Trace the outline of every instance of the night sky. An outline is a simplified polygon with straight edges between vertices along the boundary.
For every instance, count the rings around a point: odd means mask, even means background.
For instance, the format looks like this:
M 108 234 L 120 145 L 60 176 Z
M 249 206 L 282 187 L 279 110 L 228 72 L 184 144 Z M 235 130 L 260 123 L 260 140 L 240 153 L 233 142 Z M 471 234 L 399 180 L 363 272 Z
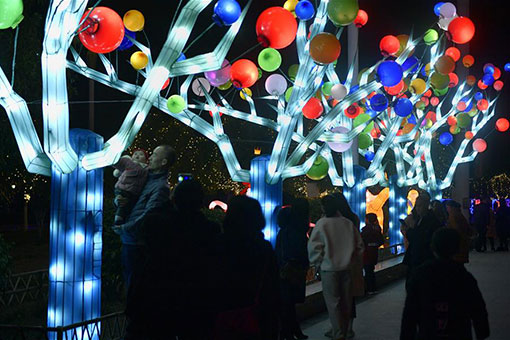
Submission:
M 379 40 L 385 35 L 410 34 L 413 29 L 415 35 L 420 35 L 429 28 L 436 27 L 437 18 L 432 10 L 436 1 L 423 0 L 417 1 L 381 1 L 359 0 L 360 7 L 369 14 L 368 24 L 359 31 L 360 69 L 370 66 L 380 59 Z M 470 44 L 470 53 L 474 56 L 476 61 L 470 72 L 478 77 L 482 74 L 481 70 L 484 64 L 490 62 L 502 69 L 505 63 L 510 61 L 510 48 L 507 40 L 510 35 L 510 27 L 507 22 L 507 13 L 503 8 L 504 1 L 496 0 L 486 1 L 472 0 L 469 16 L 476 25 L 476 34 Z M 169 28 L 172 17 L 179 1 L 124 1 L 104 0 L 100 5 L 113 8 L 122 16 L 128 9 L 138 9 L 143 13 L 146 19 L 145 31 L 150 41 L 155 60 Z M 484 129 L 479 136 L 483 137 L 489 134 L 487 151 L 476 158 L 471 176 L 475 177 L 499 173 L 510 169 L 510 159 L 508 149 L 510 138 L 510 132 L 502 133 L 493 130 L 495 118 Z M 230 60 L 256 44 L 255 23 L 257 16 L 266 8 L 272 6 L 283 6 L 284 0 L 254 0 L 244 23 L 231 51 L 226 57 Z M 107 139 L 115 133 L 129 108 L 129 103 L 102 104 L 98 103 L 95 107 L 95 130 Z M 214 49 L 220 35 L 226 29 L 214 28 L 200 42 L 196 44 L 186 53 L 188 57 Z M 71 127 L 87 127 L 88 104 L 71 104 Z M 130 100 L 134 99 L 96 83 L 96 100 Z M 127 61 L 134 48 L 128 51 L 119 53 L 120 74 L 122 79 L 134 81 L 135 75 Z M 212 4 L 199 17 L 199 21 L 194 30 L 190 41 L 211 24 Z M 76 85 L 79 91 L 69 99 L 73 101 L 88 100 L 88 81 L 79 75 Z M 498 106 L 498 117 L 509 117 L 509 87 L 504 87 Z M 295 43 L 281 51 L 284 59 L 282 70 L 296 62 Z M 343 50 L 337 70 L 342 80 L 345 76 L 347 66 L 346 61 L 346 33 L 341 40 Z M 260 49 L 256 49 L 247 55 L 248 59 L 255 60 Z M 239 0 L 242 7 L 248 0 Z M 164 115 L 153 108 L 152 113 Z M 138 40 L 145 41 L 142 36 L 138 34 Z M 508 80 L 505 73 L 502 81 Z

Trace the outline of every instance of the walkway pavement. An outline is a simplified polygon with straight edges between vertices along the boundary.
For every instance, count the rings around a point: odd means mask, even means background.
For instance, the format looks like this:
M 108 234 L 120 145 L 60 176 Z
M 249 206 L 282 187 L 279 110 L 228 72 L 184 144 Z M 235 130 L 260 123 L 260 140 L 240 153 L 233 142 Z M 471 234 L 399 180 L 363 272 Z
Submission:
M 471 252 L 470 257 L 471 262 L 465 267 L 473 274 L 477 280 L 487 306 L 491 331 L 490 340 L 510 340 L 510 252 L 483 253 Z M 399 338 L 401 316 L 405 298 L 404 280 L 400 280 L 382 288 L 379 294 L 367 298 L 357 304 L 357 317 L 354 326 L 356 334 L 355 340 L 393 340 Z M 330 327 L 326 312 L 311 319 L 305 320 L 302 324 L 303 332 L 310 336 L 310 340 L 319 340 L 328 339 L 323 335 Z

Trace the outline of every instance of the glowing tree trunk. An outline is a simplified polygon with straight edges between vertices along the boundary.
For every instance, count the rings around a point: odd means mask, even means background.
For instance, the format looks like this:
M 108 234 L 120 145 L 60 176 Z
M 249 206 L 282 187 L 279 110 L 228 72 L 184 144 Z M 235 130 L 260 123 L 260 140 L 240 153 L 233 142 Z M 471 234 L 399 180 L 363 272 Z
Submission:
M 400 231 L 400 219 L 405 219 L 407 216 L 407 187 L 400 187 L 397 185 L 398 181 L 398 175 L 390 176 L 389 183 L 389 216 L 390 214 L 388 237 L 389 235 L 389 244 L 391 246 L 403 243 L 403 236 Z M 394 253 L 399 253 L 403 250 L 402 247 L 398 247 L 391 251 Z
M 343 193 L 349 203 L 350 206 L 354 213 L 359 217 L 360 221 L 360 228 L 365 225 L 366 205 L 366 186 L 364 182 L 366 171 L 366 169 L 358 165 L 354 165 L 353 169 L 354 179 L 354 185 L 350 187 L 346 184 L 343 189 Z
M 51 198 L 50 249 L 50 265 L 48 315 L 48 327 L 63 326 L 99 317 L 101 316 L 101 262 L 102 240 L 103 176 L 103 168 L 87 171 L 80 166 L 70 173 L 64 175 L 54 165 L 52 171 Z M 103 149 L 103 137 L 86 130 L 74 129 L 70 131 L 70 144 L 80 159 L 85 154 Z M 50 334 L 53 339 L 56 334 Z
M 250 175 L 251 192 L 250 196 L 258 200 L 261 205 L 266 221 L 266 226 L 263 232 L 266 239 L 270 241 L 274 248 L 278 229 L 276 218 L 277 213 L 276 208 L 282 206 L 282 181 L 281 179 L 274 184 L 267 184 L 266 179 L 267 171 L 270 158 L 269 154 L 254 158 L 251 162 Z

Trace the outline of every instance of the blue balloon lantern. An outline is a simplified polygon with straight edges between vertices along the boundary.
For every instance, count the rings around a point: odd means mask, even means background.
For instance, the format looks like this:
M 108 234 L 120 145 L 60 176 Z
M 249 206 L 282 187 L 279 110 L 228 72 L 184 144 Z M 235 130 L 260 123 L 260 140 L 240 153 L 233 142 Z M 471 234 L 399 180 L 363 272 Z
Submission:
M 185 57 L 184 53 L 181 52 L 179 57 L 178 57 L 177 61 L 181 61 L 186 60 L 186 55 Z
M 484 73 L 487 74 L 493 75 L 495 71 L 495 67 L 491 64 L 489 64 L 485 66 L 483 70 Z
M 310 1 L 306 0 L 303 0 L 298 2 L 294 10 L 297 17 L 301 20 L 308 20 L 314 17 L 315 13 L 315 10 L 313 5 Z
M 366 114 L 371 115 L 369 116 L 373 118 L 376 117 L 378 113 L 372 109 L 371 108 L 367 108 L 365 112 Z
M 434 7 L 434 12 L 439 18 L 440 14 L 440 7 L 445 3 L 443 2 L 438 2 Z
M 504 70 L 507 72 L 510 72 L 510 63 L 506 63 L 504 66 Z
M 124 37 L 121 43 L 118 48 L 118 50 L 123 51 L 128 49 L 133 46 L 133 42 L 128 38 L 128 36 L 135 40 L 136 40 L 136 33 L 128 30 L 128 29 L 124 28 L 125 33 Z
M 471 111 L 472 107 L 473 107 L 473 103 L 472 99 L 467 96 L 465 97 L 464 97 L 460 100 L 466 103 L 466 107 L 464 111 L 462 112 L 467 112 Z
M 490 86 L 494 83 L 494 79 L 493 75 L 489 74 L 484 74 L 483 78 L 482 76 L 482 81 L 485 85 Z
M 414 73 L 418 68 L 418 63 L 419 61 L 417 57 L 415 56 L 411 56 L 406 59 L 402 65 L 403 72 L 404 71 L 411 69 L 411 72 Z
M 401 117 L 406 117 L 410 115 L 412 113 L 413 109 L 413 105 L 411 101 L 407 98 L 399 98 L 395 104 L 394 105 L 394 110 L 397 115 Z
M 443 132 L 439 137 L 439 141 L 441 144 L 446 146 L 447 145 L 451 144 L 453 141 L 453 135 L 449 132 Z
M 410 124 L 415 124 L 413 125 L 417 124 L 417 121 L 415 116 L 414 115 L 410 115 L 407 119 L 407 122 Z
M 483 94 L 480 92 L 476 92 L 474 96 L 475 100 L 478 100 L 476 101 L 483 99 Z
M 375 153 L 371 151 L 367 151 L 364 156 L 367 161 L 370 162 L 374 159 L 375 155 Z
M 241 8 L 239 4 L 236 0 L 219 0 L 214 7 L 214 13 L 212 17 L 215 23 L 219 26 L 229 26 L 236 22 L 239 18 L 241 14 Z
M 352 86 L 349 90 L 348 94 L 354 93 L 355 92 L 359 89 L 359 85 L 356 85 Z
M 394 61 L 384 61 L 378 66 L 377 70 L 377 74 L 380 82 L 385 86 L 389 87 L 397 85 L 402 79 L 403 75 L 402 67 L 398 63 Z
M 379 112 L 383 111 L 384 110 L 388 107 L 388 100 L 385 95 L 381 94 L 375 94 L 370 100 L 370 106 L 374 111 Z

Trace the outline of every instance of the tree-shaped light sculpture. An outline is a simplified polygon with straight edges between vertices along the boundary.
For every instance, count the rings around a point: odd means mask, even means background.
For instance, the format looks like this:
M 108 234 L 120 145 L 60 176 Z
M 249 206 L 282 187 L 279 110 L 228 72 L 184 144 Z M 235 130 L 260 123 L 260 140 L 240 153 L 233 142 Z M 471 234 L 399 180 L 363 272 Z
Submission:
M 447 77 L 437 64 L 445 52 L 445 38 L 430 40 L 430 31 L 419 37 L 400 41 L 399 49 L 366 70 L 357 81 L 352 65 L 343 84 L 335 71 L 334 58 L 316 51 L 334 50 L 344 27 L 355 20 L 359 8 L 355 0 L 322 0 L 315 10 L 310 2 L 303 0 L 295 10 L 300 19 L 287 45 L 272 41 L 271 33 L 257 27 L 260 48 L 275 48 L 269 52 L 278 57 L 278 50 L 295 41 L 299 67 L 290 81 L 280 76 L 277 85 L 265 83 L 270 95 L 255 99 L 231 71 L 230 77 L 251 108 L 246 112 L 235 108 L 216 88 L 228 88 L 228 80 L 212 85 L 200 75 L 205 72 L 219 72 L 242 61 L 244 71 L 252 62 L 234 59 L 224 62 L 250 8 L 251 0 L 228 23 L 220 10 L 214 20 L 229 26 L 214 50 L 186 59 L 182 56 L 199 15 L 213 0 L 188 0 L 172 24 L 159 56 L 153 62 L 151 49 L 127 33 L 123 41 L 139 49 L 141 59 L 131 61 L 145 81 L 141 86 L 121 80 L 114 65 L 105 54 L 108 50 L 97 50 L 105 71 L 90 68 L 71 44 L 74 35 L 89 34 L 99 36 L 103 30 L 111 28 L 124 32 L 111 10 L 98 7 L 85 12 L 86 0 L 53 0 L 49 6 L 42 57 L 43 90 L 44 150 L 40 144 L 24 100 L 15 93 L 0 69 L 0 104 L 6 109 L 28 172 L 49 175 L 52 171 L 52 201 L 49 326 L 63 325 L 99 316 L 102 191 L 102 168 L 116 163 L 125 149 L 131 144 L 153 105 L 218 144 L 232 180 L 252 183 L 251 194 L 260 201 L 268 222 L 264 234 L 273 242 L 277 233 L 273 214 L 282 201 L 281 187 L 283 179 L 305 175 L 317 179 L 329 176 L 334 186 L 344 186 L 344 192 L 363 222 L 367 186 L 378 184 L 390 186 L 390 215 L 397 220 L 405 210 L 405 201 L 398 189 L 415 184 L 427 190 L 438 192 L 448 186 L 457 164 L 475 159 L 476 152 L 463 156 L 471 140 L 462 141 L 445 180 L 436 179 L 430 149 L 432 140 L 451 116 L 457 116 L 458 102 L 472 102 L 476 92 L 463 81 L 449 96 Z M 81 130 L 69 132 L 69 107 L 67 101 L 66 68 L 135 97 L 118 132 L 103 145 L 101 136 Z M 221 115 L 238 119 L 267 128 L 276 134 L 271 154 L 255 158 L 250 169 L 242 169 L 229 137 L 225 133 Z M 470 131 L 474 137 L 494 114 L 494 99 L 473 115 Z M 285 8 L 273 7 L 259 15 L 259 22 L 283 19 L 297 22 Z M 441 99 L 432 122 L 426 109 L 427 90 L 430 86 Z M 160 93 L 168 78 L 185 78 L 170 99 Z M 393 151 L 397 174 L 387 179 L 384 160 L 390 157 L 389 151 Z M 354 164 L 353 157 L 357 152 L 371 162 L 367 170 Z M 309 102 L 323 113 L 302 116 Z M 422 45 L 427 42 L 423 58 L 413 56 L 414 50 Z M 393 223 L 390 229 L 393 243 L 398 243 L 397 226 Z M 261 112 L 260 102 L 267 102 L 274 112 Z M 90 47 L 86 37 L 80 40 L 90 49 L 100 48 L 104 45 Z M 339 14 L 338 9 L 343 2 L 348 13 Z M 349 147 L 349 143 L 357 138 L 359 147 Z M 203 111 L 213 113 L 211 118 L 200 116 Z M 335 166 L 341 158 L 341 176 Z M 112 45 L 116 49 L 122 41 L 117 39 Z M 328 18 L 339 26 L 331 28 Z M 412 82 L 424 84 L 420 90 Z M 293 82 L 292 90 L 288 90 L 289 82 Z

